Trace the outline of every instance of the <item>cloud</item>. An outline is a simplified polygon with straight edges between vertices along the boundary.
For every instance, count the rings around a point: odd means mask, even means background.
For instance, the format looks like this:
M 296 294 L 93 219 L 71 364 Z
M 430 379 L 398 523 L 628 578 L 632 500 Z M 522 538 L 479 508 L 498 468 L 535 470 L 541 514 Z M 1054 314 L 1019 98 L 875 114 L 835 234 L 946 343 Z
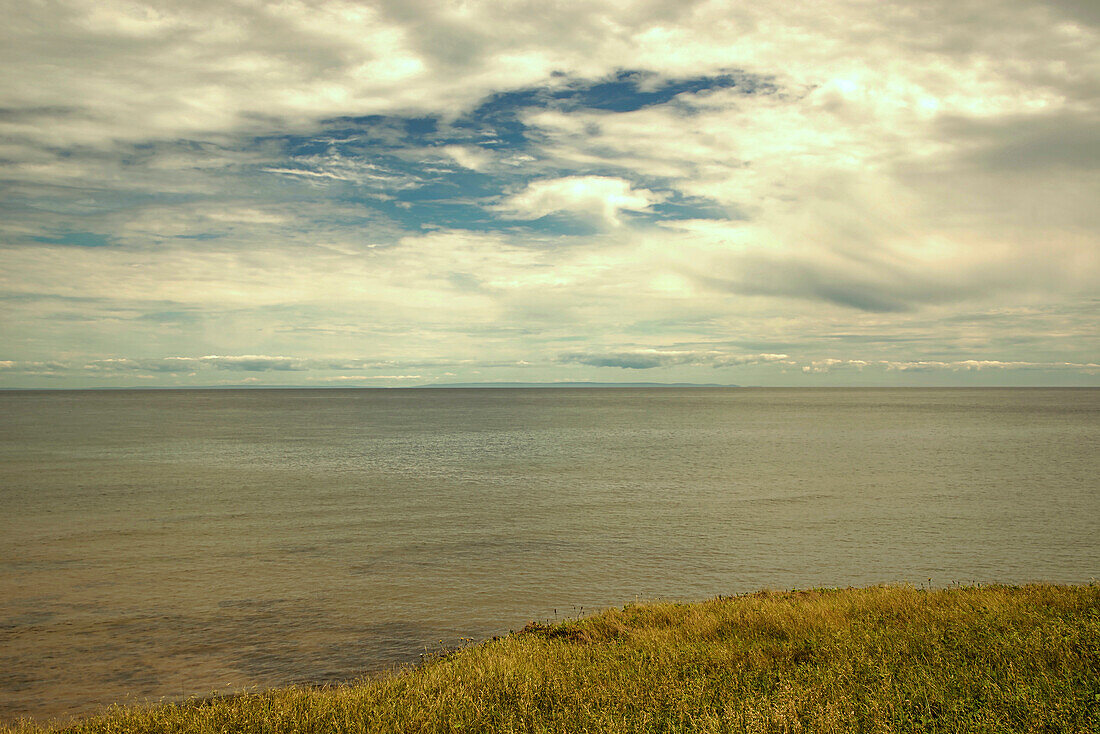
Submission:
M 598 367 L 614 367 L 639 370 L 685 365 L 694 366 L 725 367 L 786 362 L 790 359 L 787 354 L 768 354 L 734 355 L 711 351 L 707 352 L 675 350 L 635 350 L 629 351 L 596 353 L 580 352 L 565 353 L 559 356 L 559 361 Z
M 606 227 L 619 227 L 622 223 L 620 214 L 624 211 L 643 212 L 666 197 L 645 189 L 635 188 L 627 181 L 617 178 L 598 176 L 575 176 L 563 178 L 533 181 L 521 191 L 507 197 L 496 207 L 506 217 L 520 219 L 537 219 L 552 214 L 562 213 L 584 218 Z
M 422 379 L 422 376 L 417 374 L 409 374 L 407 375 L 342 375 L 314 378 L 312 380 L 318 382 L 341 383 L 352 383 L 367 382 L 375 380 L 407 380 Z
M 47 379 L 53 381 L 93 380 L 101 384 L 125 384 L 128 379 L 149 380 L 181 385 L 217 384 L 219 372 L 244 373 L 250 375 L 219 381 L 224 383 L 285 384 L 366 384 L 439 379 L 465 373 L 472 382 L 491 379 L 487 374 L 509 378 L 538 376 L 534 381 L 562 381 L 560 366 L 610 368 L 629 370 L 707 368 L 713 376 L 713 369 L 737 369 L 739 375 L 752 375 L 752 379 L 778 372 L 804 378 L 855 375 L 857 379 L 881 381 L 891 375 L 972 376 L 993 372 L 1013 376 L 1079 379 L 1100 376 L 1100 363 L 1085 362 L 964 359 L 911 361 L 830 357 L 812 358 L 776 353 L 734 353 L 720 350 L 636 349 L 600 352 L 568 352 L 520 360 L 490 361 L 417 361 L 353 359 L 343 360 L 261 355 L 181 356 L 140 359 L 117 357 L 92 360 L 0 361 L 0 370 L 17 379 Z M 694 373 L 697 382 L 714 378 Z
M 310 360 L 280 356 L 254 355 L 208 355 L 197 357 L 188 357 L 178 356 L 153 359 L 138 359 L 121 357 L 93 360 L 78 367 L 87 371 L 107 373 L 114 372 L 182 372 L 199 369 L 207 369 L 255 372 L 278 371 L 303 371 L 310 368 Z
M 258 355 L 226 356 L 211 355 L 198 358 L 198 361 L 206 365 L 210 365 L 218 369 L 246 371 L 301 371 L 307 368 L 302 361 L 287 357 Z
M 354 184 L 364 188 L 386 192 L 399 191 L 419 186 L 424 183 L 423 178 L 407 171 L 390 168 L 373 161 L 350 157 L 331 150 L 324 155 L 296 156 L 292 159 L 296 167 L 276 167 L 262 168 L 261 172 L 306 179 L 318 184 L 337 182 Z
M 1048 170 L 1082 169 L 1094 171 L 1100 167 L 1100 143 L 1096 131 L 1100 124 L 1100 110 L 1070 110 L 1042 110 L 1031 113 L 982 119 L 953 116 L 941 118 L 937 123 L 939 133 L 966 151 L 962 160 L 984 170 L 1022 170 L 1032 172 Z
M 801 368 L 804 373 L 828 373 L 836 369 L 854 368 L 861 371 L 865 368 L 877 368 L 899 372 L 976 371 L 989 370 L 1024 370 L 1069 371 L 1097 374 L 1100 369 L 1100 364 L 1094 363 L 1006 361 L 991 360 L 925 361 L 855 360 L 849 359 L 827 358 L 812 361 Z
M 440 148 L 460 166 L 476 171 L 483 171 L 491 167 L 495 161 L 494 156 L 486 150 L 475 146 L 468 145 L 450 144 Z
M 878 313 L 906 312 L 926 303 L 946 303 L 982 295 L 983 291 L 1000 285 L 990 277 L 961 277 L 957 274 L 922 273 L 918 263 L 905 268 L 883 263 L 851 262 L 837 259 L 832 262 L 815 262 L 814 256 L 780 258 L 747 255 L 733 258 L 725 267 L 732 275 L 725 277 L 697 274 L 696 279 L 702 285 L 740 294 L 785 297 L 826 302 L 849 308 Z
M 243 4 L 196 2 L 164 4 L 68 0 L 46 6 L 26 5 L 5 27 L 8 123 L 18 136 L 43 137 L 47 120 L 55 144 L 177 138 L 262 128 L 273 120 L 295 127 L 337 116 L 466 109 L 493 92 L 538 84 L 556 71 L 614 80 L 625 59 L 653 74 L 645 81 L 651 91 L 661 90 L 663 81 L 697 75 L 720 77 L 731 67 L 777 73 L 800 85 L 871 70 L 905 81 L 917 78 L 934 97 L 964 96 L 972 90 L 957 84 L 999 74 L 1065 86 L 1085 84 L 1093 28 L 1071 4 L 1007 3 L 987 15 L 935 1 L 914 12 L 906 3 L 881 3 L 871 12 L 858 2 L 730 9 L 726 3 L 684 2 L 562 3 L 534 8 L 528 3 L 470 2 L 459 8 L 424 2 Z M 886 98 L 907 88 L 901 84 L 877 90 Z M 995 68 L 1008 46 L 1015 55 Z

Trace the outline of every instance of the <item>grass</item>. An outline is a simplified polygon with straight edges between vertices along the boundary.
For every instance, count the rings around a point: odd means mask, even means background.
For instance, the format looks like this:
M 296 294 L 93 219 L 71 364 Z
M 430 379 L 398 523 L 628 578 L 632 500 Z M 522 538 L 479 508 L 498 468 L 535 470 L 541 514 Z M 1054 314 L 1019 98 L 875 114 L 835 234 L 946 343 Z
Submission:
M 392 675 L 326 688 L 299 687 L 150 707 L 114 707 L 62 730 L 82 733 L 149 732 L 268 733 L 289 732 L 1100 732 L 1100 585 L 929 589 L 902 587 L 757 593 L 690 604 L 665 603 L 639 604 L 553 625 L 531 624 L 523 631 L 454 651 Z M 41 731 L 31 723 L 9 731 Z

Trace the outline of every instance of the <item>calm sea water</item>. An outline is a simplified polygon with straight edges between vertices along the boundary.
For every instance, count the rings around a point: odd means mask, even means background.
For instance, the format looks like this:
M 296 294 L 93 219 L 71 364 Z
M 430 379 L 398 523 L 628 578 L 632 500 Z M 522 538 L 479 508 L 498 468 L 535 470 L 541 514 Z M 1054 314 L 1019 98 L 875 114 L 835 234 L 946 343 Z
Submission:
M 505 632 L 533 619 L 558 619 L 637 599 L 700 598 L 759 589 L 888 583 L 1087 582 L 1100 574 L 1100 390 L 982 390 L 559 389 L 551 390 L 323 390 L 0 392 L 0 719 L 86 714 L 105 703 L 188 696 L 258 686 L 341 680 L 418 658 L 426 647 Z

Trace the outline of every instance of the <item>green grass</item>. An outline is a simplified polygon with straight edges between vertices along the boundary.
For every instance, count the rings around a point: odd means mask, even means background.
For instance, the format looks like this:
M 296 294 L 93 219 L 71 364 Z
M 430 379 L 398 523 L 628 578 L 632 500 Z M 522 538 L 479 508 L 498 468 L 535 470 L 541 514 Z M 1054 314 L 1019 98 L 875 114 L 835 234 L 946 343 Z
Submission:
M 903 587 L 758 593 L 689 604 L 640 604 L 554 625 L 531 624 L 524 631 L 478 644 L 392 675 L 329 688 L 287 688 L 246 695 L 147 707 L 117 707 L 66 728 L 67 732 L 709 732 L 1100 732 L 1100 586 L 1024 586 L 931 590 Z

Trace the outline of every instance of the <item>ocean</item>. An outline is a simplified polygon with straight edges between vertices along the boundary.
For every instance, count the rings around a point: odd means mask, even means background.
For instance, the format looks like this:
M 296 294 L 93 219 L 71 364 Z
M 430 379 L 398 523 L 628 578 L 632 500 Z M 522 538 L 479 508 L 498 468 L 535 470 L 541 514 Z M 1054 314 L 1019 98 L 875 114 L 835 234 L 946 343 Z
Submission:
M 929 586 L 1045 581 L 1085 584 L 1100 574 L 1100 389 L 590 389 L 3 391 L 0 397 L 0 719 L 64 717 L 91 713 L 107 703 L 175 699 L 285 684 L 341 681 L 417 660 L 427 651 L 520 628 L 529 620 L 557 620 L 637 600 L 698 599 L 758 590 L 898 583 Z

